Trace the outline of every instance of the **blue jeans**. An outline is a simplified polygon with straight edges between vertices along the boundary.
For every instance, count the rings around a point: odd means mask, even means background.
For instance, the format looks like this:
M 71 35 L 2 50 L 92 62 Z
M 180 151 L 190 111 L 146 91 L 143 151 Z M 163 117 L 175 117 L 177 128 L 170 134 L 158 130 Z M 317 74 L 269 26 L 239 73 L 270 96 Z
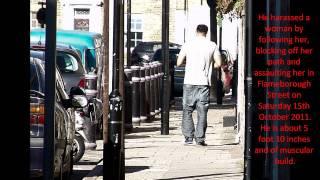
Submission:
M 209 106 L 209 86 L 199 85 L 189 85 L 185 84 L 183 87 L 183 111 L 182 128 L 182 132 L 186 139 L 193 140 L 194 137 L 196 142 L 201 142 L 205 140 L 205 135 L 207 127 L 207 114 Z M 192 114 L 195 108 L 197 111 L 197 119 L 198 119 L 196 128 L 195 130 Z

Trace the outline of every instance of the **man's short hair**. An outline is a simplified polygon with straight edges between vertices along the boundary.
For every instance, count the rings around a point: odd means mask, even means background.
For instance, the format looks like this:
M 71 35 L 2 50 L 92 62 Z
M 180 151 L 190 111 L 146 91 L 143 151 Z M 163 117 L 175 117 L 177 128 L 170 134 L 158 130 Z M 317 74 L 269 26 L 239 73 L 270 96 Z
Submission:
M 208 27 L 204 24 L 199 24 L 197 27 L 196 31 L 202 33 L 207 34 L 208 31 Z

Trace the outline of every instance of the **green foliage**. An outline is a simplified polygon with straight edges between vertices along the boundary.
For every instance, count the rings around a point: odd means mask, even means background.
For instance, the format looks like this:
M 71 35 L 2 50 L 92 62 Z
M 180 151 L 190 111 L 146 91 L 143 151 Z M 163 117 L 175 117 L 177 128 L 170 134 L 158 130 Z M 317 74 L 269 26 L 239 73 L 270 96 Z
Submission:
M 242 12 L 245 7 L 245 0 L 217 0 L 217 10 L 218 14 L 226 14 L 231 13 L 231 16 L 238 17 L 240 17 Z M 222 18 L 222 15 L 220 15 L 220 18 Z M 217 20 L 219 21 L 218 18 Z

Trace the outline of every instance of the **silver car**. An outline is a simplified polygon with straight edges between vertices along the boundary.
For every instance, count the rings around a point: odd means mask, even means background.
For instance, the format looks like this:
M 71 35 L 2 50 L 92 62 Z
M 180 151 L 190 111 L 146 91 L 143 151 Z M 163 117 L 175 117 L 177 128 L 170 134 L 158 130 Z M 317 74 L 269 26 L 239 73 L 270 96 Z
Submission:
M 64 90 L 64 84 L 58 69 L 56 69 L 56 89 L 55 110 L 55 133 L 54 140 L 56 143 L 54 153 L 54 176 L 57 177 L 62 176 L 66 178 L 70 177 L 71 172 L 73 168 L 72 157 L 72 144 L 74 137 L 75 127 L 74 108 L 82 106 L 75 105 L 75 99 L 70 99 L 66 92 Z M 45 124 L 44 112 L 45 108 L 44 104 L 45 94 L 44 96 L 45 76 L 44 61 L 34 58 L 30 58 L 30 174 L 31 178 L 43 176 L 43 169 L 44 137 L 44 122 Z
M 93 107 L 94 111 L 89 117 L 93 117 L 86 121 L 86 126 L 85 131 L 87 140 L 85 141 L 86 149 L 91 149 L 91 150 L 96 148 L 96 140 L 95 133 L 96 135 L 95 129 L 97 124 L 101 124 L 102 120 L 102 101 L 96 98 L 92 97 L 91 87 L 93 82 L 92 79 L 92 75 L 87 73 L 81 62 L 81 57 L 78 50 L 66 45 L 60 44 L 55 48 L 57 49 L 56 54 L 56 63 L 61 73 L 63 79 L 65 83 L 66 91 L 69 94 L 72 87 L 78 86 L 84 89 L 86 92 L 87 97 L 91 103 Z M 38 58 L 44 60 L 45 58 L 45 48 L 44 44 L 40 45 L 36 44 L 31 44 L 31 48 L 30 53 L 31 57 Z

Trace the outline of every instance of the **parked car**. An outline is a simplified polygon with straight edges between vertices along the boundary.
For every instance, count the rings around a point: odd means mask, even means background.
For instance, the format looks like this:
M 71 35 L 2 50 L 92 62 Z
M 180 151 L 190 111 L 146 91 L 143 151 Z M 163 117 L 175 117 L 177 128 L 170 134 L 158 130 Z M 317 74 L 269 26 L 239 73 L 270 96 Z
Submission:
M 98 99 L 102 99 L 102 85 L 103 57 L 102 59 L 103 53 L 103 46 L 102 35 L 98 33 L 84 31 L 66 30 L 57 30 L 56 35 L 56 40 L 58 44 L 64 44 L 78 50 L 80 54 L 82 64 L 86 71 L 86 72 L 91 75 L 86 77 L 89 83 L 88 85 L 90 88 L 86 89 L 87 94 L 93 97 L 97 97 Z M 45 44 L 45 29 L 33 29 L 30 34 L 30 43 L 38 43 Z
M 182 96 L 183 90 L 184 76 L 185 70 L 185 66 L 183 65 L 179 67 L 176 66 L 177 58 L 179 54 L 180 50 L 180 48 L 169 48 L 169 63 L 171 79 L 171 94 L 175 96 Z M 162 63 L 162 50 L 161 48 L 157 50 L 156 50 L 151 59 L 153 60 L 151 61 L 158 61 Z M 173 96 L 170 98 L 173 99 Z
M 149 42 L 141 42 L 135 47 L 134 48 L 131 54 L 132 63 L 135 64 L 136 64 L 142 61 L 150 61 L 155 52 L 159 49 L 161 49 L 162 43 L 161 41 L 151 41 Z M 181 47 L 181 45 L 174 43 L 169 43 L 169 48 L 177 48 Z
M 102 78 L 103 70 L 103 52 L 104 46 L 101 34 L 92 32 L 71 30 L 57 30 L 56 35 L 56 40 L 58 44 L 64 44 L 73 48 L 77 50 L 80 54 L 82 64 L 88 74 L 85 77 L 87 86 L 85 90 L 87 95 L 89 99 L 96 98 L 95 100 L 102 104 L 103 86 L 103 76 Z M 32 43 L 45 44 L 45 29 L 33 29 L 30 33 L 30 42 Z M 97 123 L 96 135 L 101 139 L 102 137 L 102 116 Z M 102 106 L 97 108 L 102 111 Z
M 56 98 L 54 103 L 55 107 L 54 131 L 55 133 L 54 139 L 55 143 L 54 166 L 54 176 L 57 177 L 69 178 L 73 168 L 73 161 L 72 157 L 73 153 L 73 149 L 72 145 L 75 133 L 75 129 L 74 108 L 81 107 L 83 106 L 82 101 L 87 98 L 85 96 L 73 97 L 70 98 L 65 91 L 64 83 L 62 78 L 58 69 L 56 67 Z M 44 136 L 44 127 L 45 119 L 44 114 L 45 108 L 44 104 L 45 96 L 45 70 L 44 61 L 36 58 L 30 58 L 30 174 L 31 178 L 39 177 L 43 176 L 43 170 Z
M 67 93 L 70 93 L 70 89 L 73 87 L 78 86 L 82 88 L 86 91 L 88 87 L 87 83 L 88 84 L 86 76 L 89 76 L 81 63 L 81 59 L 78 53 L 78 51 L 68 46 L 60 44 L 56 46 L 57 51 L 56 58 L 56 62 L 65 83 Z M 90 117 L 85 119 L 86 128 L 84 129 L 85 139 L 85 148 L 91 150 L 96 148 L 96 143 L 95 130 L 97 125 L 102 124 L 102 101 L 96 98 L 90 96 L 90 93 L 87 97 L 90 102 L 88 107 L 92 109 L 92 114 L 88 115 Z M 38 59 L 45 60 L 45 45 L 37 45 L 31 44 L 30 53 L 31 57 L 40 58 Z

